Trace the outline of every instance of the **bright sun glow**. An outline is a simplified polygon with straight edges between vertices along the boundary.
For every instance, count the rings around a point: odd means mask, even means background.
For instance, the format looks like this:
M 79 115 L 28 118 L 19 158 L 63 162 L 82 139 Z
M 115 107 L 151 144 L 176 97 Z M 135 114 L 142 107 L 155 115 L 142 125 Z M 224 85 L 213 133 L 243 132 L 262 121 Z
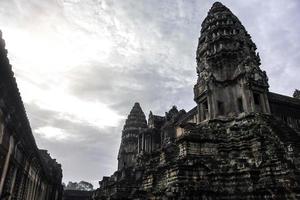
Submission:
M 66 21 L 62 20 L 57 23 L 55 28 L 51 26 L 47 23 L 43 23 L 35 29 L 24 29 L 14 26 L 7 26 L 3 31 L 3 36 L 6 41 L 6 46 L 10 61 L 16 74 L 17 80 L 22 96 L 24 102 L 28 104 L 33 103 L 42 109 L 57 112 L 59 118 L 77 123 L 85 123 L 100 129 L 109 126 L 117 126 L 122 118 L 117 112 L 109 108 L 109 106 L 99 101 L 89 101 L 83 100 L 70 93 L 68 76 L 70 71 L 78 69 L 80 67 L 84 67 L 90 62 L 94 60 L 105 62 L 113 50 L 114 45 L 114 41 L 104 28 L 97 26 L 100 30 L 94 30 L 96 34 L 88 34 L 83 30 L 78 29 Z M 37 133 L 43 134 L 44 138 L 51 139 L 57 137 L 64 140 L 62 129 L 48 127 L 44 127 L 36 130 Z M 93 27 L 92 24 L 81 23 L 79 16 L 72 16 L 71 11 L 69 16 L 74 21 L 82 26 L 82 29 L 86 26 Z M 51 130 L 54 133 L 50 134 Z
M 86 123 L 99 128 L 103 128 L 107 126 L 117 126 L 119 122 L 123 117 L 119 115 L 114 111 L 104 104 L 98 101 L 92 102 L 82 100 L 78 98 L 67 93 L 61 86 L 57 87 L 50 88 L 47 90 L 43 90 L 28 82 L 24 82 L 20 80 L 22 90 L 24 93 L 23 97 L 28 103 L 33 102 L 42 109 L 49 110 L 59 113 L 60 118 L 69 120 L 75 122 L 82 123 L 80 122 Z M 34 96 L 30 95 L 34 93 Z

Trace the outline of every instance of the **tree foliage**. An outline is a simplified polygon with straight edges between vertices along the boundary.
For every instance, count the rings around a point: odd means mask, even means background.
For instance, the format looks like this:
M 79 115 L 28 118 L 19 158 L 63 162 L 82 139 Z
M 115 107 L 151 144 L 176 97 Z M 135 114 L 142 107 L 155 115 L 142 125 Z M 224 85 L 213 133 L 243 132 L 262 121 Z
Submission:
M 84 181 L 80 181 L 79 183 L 75 182 L 73 182 L 69 181 L 69 182 L 65 188 L 65 190 L 75 190 L 88 191 L 92 191 L 93 189 L 93 185 L 91 183 Z

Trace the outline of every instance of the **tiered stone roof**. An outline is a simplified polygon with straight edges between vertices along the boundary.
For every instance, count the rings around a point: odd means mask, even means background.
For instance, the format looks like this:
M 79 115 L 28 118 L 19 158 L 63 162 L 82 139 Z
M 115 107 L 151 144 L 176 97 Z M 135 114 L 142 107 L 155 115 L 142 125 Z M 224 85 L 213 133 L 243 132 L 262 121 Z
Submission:
M 122 138 L 119 151 L 118 158 L 118 169 L 121 169 L 133 166 L 135 164 L 136 160 L 136 156 L 138 153 L 138 137 L 141 130 L 147 128 L 147 123 L 144 112 L 142 110 L 139 103 L 135 103 L 128 116 L 125 122 L 122 133 Z
M 128 116 L 125 122 L 125 124 L 123 128 L 123 135 L 127 133 L 129 132 L 127 130 L 137 129 L 141 128 L 145 128 L 147 127 L 147 123 L 144 112 L 143 111 L 140 106 L 140 104 L 136 102 L 131 110 L 129 115 Z
M 200 73 L 206 68 L 215 66 L 224 65 L 224 62 L 228 64 L 228 68 L 229 67 L 236 65 L 242 62 L 254 62 L 255 65 L 260 66 L 260 59 L 258 54 L 256 54 L 256 46 L 251 39 L 251 37 L 237 17 L 226 7 L 222 3 L 216 2 L 209 11 L 207 16 L 202 24 L 201 34 L 197 50 L 196 57 L 198 65 L 198 73 Z

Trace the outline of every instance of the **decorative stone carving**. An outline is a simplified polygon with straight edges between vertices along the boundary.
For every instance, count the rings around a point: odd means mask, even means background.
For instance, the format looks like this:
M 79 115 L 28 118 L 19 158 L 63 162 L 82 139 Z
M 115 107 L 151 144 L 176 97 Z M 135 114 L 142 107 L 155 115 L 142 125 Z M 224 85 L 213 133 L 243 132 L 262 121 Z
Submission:
M 293 97 L 296 98 L 300 99 L 300 90 L 296 89 L 293 94 Z

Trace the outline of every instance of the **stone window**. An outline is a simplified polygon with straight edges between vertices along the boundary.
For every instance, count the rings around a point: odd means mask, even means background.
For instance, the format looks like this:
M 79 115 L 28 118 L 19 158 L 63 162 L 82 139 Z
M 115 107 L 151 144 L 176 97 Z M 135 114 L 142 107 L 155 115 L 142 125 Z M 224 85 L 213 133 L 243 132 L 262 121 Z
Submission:
M 218 101 L 217 104 L 218 108 L 218 112 L 220 115 L 224 115 L 224 102 L 220 101 Z
M 243 103 L 243 101 L 241 97 L 240 96 L 237 100 L 238 109 L 240 113 L 244 112 Z
M 203 112 L 203 120 L 207 119 L 208 117 L 208 104 L 207 100 L 204 100 L 202 104 Z
M 258 93 L 253 93 L 254 101 L 255 105 L 260 105 L 260 94 Z

